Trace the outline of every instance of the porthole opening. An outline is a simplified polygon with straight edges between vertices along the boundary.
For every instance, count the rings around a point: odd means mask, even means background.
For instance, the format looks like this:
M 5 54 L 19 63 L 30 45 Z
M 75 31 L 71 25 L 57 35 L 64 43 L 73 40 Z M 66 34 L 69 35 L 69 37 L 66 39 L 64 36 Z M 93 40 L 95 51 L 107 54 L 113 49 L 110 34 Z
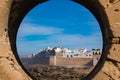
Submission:
M 45 79 L 47 78 L 57 80 L 57 78 L 64 79 L 81 79 L 90 73 L 97 63 L 99 58 L 100 56 L 101 58 L 102 50 L 102 43 L 103 45 L 102 38 L 102 34 L 100 28 L 100 27 L 97 21 L 90 11 L 81 5 L 69 0 L 62 1 L 52 0 L 51 0 L 38 5 L 29 12 L 22 21 L 17 34 L 17 43 L 16 41 L 17 46 L 17 50 L 22 63 L 28 72 L 36 79 Z M 90 55 L 92 56 L 87 56 Z

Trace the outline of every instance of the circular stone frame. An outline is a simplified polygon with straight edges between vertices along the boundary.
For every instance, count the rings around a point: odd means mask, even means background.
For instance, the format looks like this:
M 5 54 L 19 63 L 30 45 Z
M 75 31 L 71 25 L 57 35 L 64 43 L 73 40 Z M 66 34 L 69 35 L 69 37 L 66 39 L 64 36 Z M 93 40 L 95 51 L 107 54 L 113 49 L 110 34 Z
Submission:
M 120 57 L 119 53 L 120 49 L 120 18 L 119 20 L 120 14 L 120 0 L 72 0 L 82 5 L 91 11 L 98 21 L 100 25 L 101 30 L 103 35 L 103 50 L 102 59 L 101 57 L 98 63 L 92 72 L 86 77 L 82 80 L 91 80 L 89 79 L 98 80 L 110 80 L 108 79 L 119 80 L 120 78 Z M 0 7 L 0 23 L 0 42 L 1 40 L 0 47 L 0 79 L 3 80 L 31 80 L 30 76 L 25 70 L 21 63 L 17 54 L 16 43 L 16 38 L 18 29 L 21 22 L 25 15 L 34 7 L 40 3 L 47 1 L 45 0 L 28 0 L 30 1 L 24 0 L 1 0 Z

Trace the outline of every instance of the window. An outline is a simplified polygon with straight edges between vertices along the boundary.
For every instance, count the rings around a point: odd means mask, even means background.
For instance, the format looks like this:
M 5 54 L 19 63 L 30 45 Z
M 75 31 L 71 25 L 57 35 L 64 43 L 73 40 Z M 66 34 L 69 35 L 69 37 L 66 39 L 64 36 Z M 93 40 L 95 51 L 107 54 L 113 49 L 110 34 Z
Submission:
M 69 55 L 66 56 L 69 57 Z
M 78 54 L 74 54 L 74 56 L 78 56 Z

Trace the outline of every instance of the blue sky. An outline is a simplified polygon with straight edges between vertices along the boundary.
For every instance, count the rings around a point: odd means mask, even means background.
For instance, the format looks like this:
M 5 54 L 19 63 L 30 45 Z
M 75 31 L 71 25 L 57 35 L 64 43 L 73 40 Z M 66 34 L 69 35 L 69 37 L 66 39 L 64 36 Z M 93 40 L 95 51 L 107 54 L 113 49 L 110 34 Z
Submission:
M 39 5 L 32 9 L 25 17 L 21 23 L 20 27 L 19 28 L 17 36 L 17 40 L 16 45 L 17 43 L 17 48 L 18 54 L 23 55 L 35 53 L 41 49 L 49 47 L 54 47 L 60 45 L 58 46 L 66 47 L 72 49 L 88 48 L 89 50 L 93 48 L 101 48 L 102 50 L 102 34 L 98 23 L 94 16 L 93 16 L 91 12 L 90 12 L 84 7 L 83 6 L 69 0 L 50 0 Z

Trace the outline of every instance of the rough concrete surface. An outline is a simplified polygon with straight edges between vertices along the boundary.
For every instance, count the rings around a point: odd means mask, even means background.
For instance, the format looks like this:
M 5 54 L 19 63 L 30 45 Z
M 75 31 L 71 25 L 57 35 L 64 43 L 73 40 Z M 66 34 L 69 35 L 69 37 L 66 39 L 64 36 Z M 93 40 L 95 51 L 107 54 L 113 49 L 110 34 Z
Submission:
M 104 49 L 103 54 L 107 54 L 107 56 L 106 57 L 102 57 L 105 62 L 102 67 L 98 73 L 91 79 L 96 80 L 120 80 L 120 0 L 75 0 L 73 0 L 78 2 L 79 3 L 81 1 L 81 3 L 85 3 L 86 6 L 87 4 L 87 3 L 93 4 L 95 5 L 95 8 L 93 9 L 90 8 L 93 13 L 96 14 L 96 18 L 97 16 L 100 23 L 102 23 L 103 22 L 104 24 L 100 24 L 104 26 L 101 26 L 101 27 L 103 34 L 104 40 Z M 10 28 L 8 27 L 9 22 L 9 18 L 13 0 L 0 0 L 0 80 L 31 80 L 31 79 L 24 71 L 18 63 L 18 62 L 16 59 L 14 49 L 11 48 L 14 48 L 10 45 L 13 44 L 10 40 L 13 40 L 14 41 L 16 33 L 13 32 L 16 31 L 17 33 L 17 29 L 14 27 L 13 29 L 12 27 Z M 37 1 L 34 3 L 36 3 L 43 0 L 24 0 L 25 2 L 19 4 L 19 6 L 23 6 L 25 5 L 21 5 L 26 3 L 28 2 Z M 18 11 L 19 13 L 20 9 L 12 13 L 17 14 L 17 15 L 12 16 L 11 20 L 17 16 L 19 16 L 18 15 L 17 11 Z M 107 22 L 106 25 L 105 23 L 107 20 L 105 20 L 105 17 L 107 17 L 108 19 L 109 24 L 107 26 Z M 94 9 L 98 10 L 98 12 L 94 12 Z M 14 0 L 17 1 L 24 1 L 22 0 Z M 106 16 L 102 13 L 105 12 L 106 14 Z M 88 5 L 87 7 L 89 8 L 90 6 Z M 104 62 L 104 61 L 101 60 L 101 62 Z M 16 7 L 13 8 L 17 8 L 17 6 Z M 20 8 L 22 9 L 24 7 Z M 97 14 L 99 13 L 100 15 Z M 14 24 L 14 19 L 13 22 Z M 28 4 L 27 6 L 29 6 Z M 101 4 L 101 8 L 100 6 Z M 22 15 L 21 13 L 20 15 Z M 102 21 L 100 21 L 101 19 Z M 95 72 L 94 70 L 93 72 Z M 12 39 L 11 38 L 12 36 Z

